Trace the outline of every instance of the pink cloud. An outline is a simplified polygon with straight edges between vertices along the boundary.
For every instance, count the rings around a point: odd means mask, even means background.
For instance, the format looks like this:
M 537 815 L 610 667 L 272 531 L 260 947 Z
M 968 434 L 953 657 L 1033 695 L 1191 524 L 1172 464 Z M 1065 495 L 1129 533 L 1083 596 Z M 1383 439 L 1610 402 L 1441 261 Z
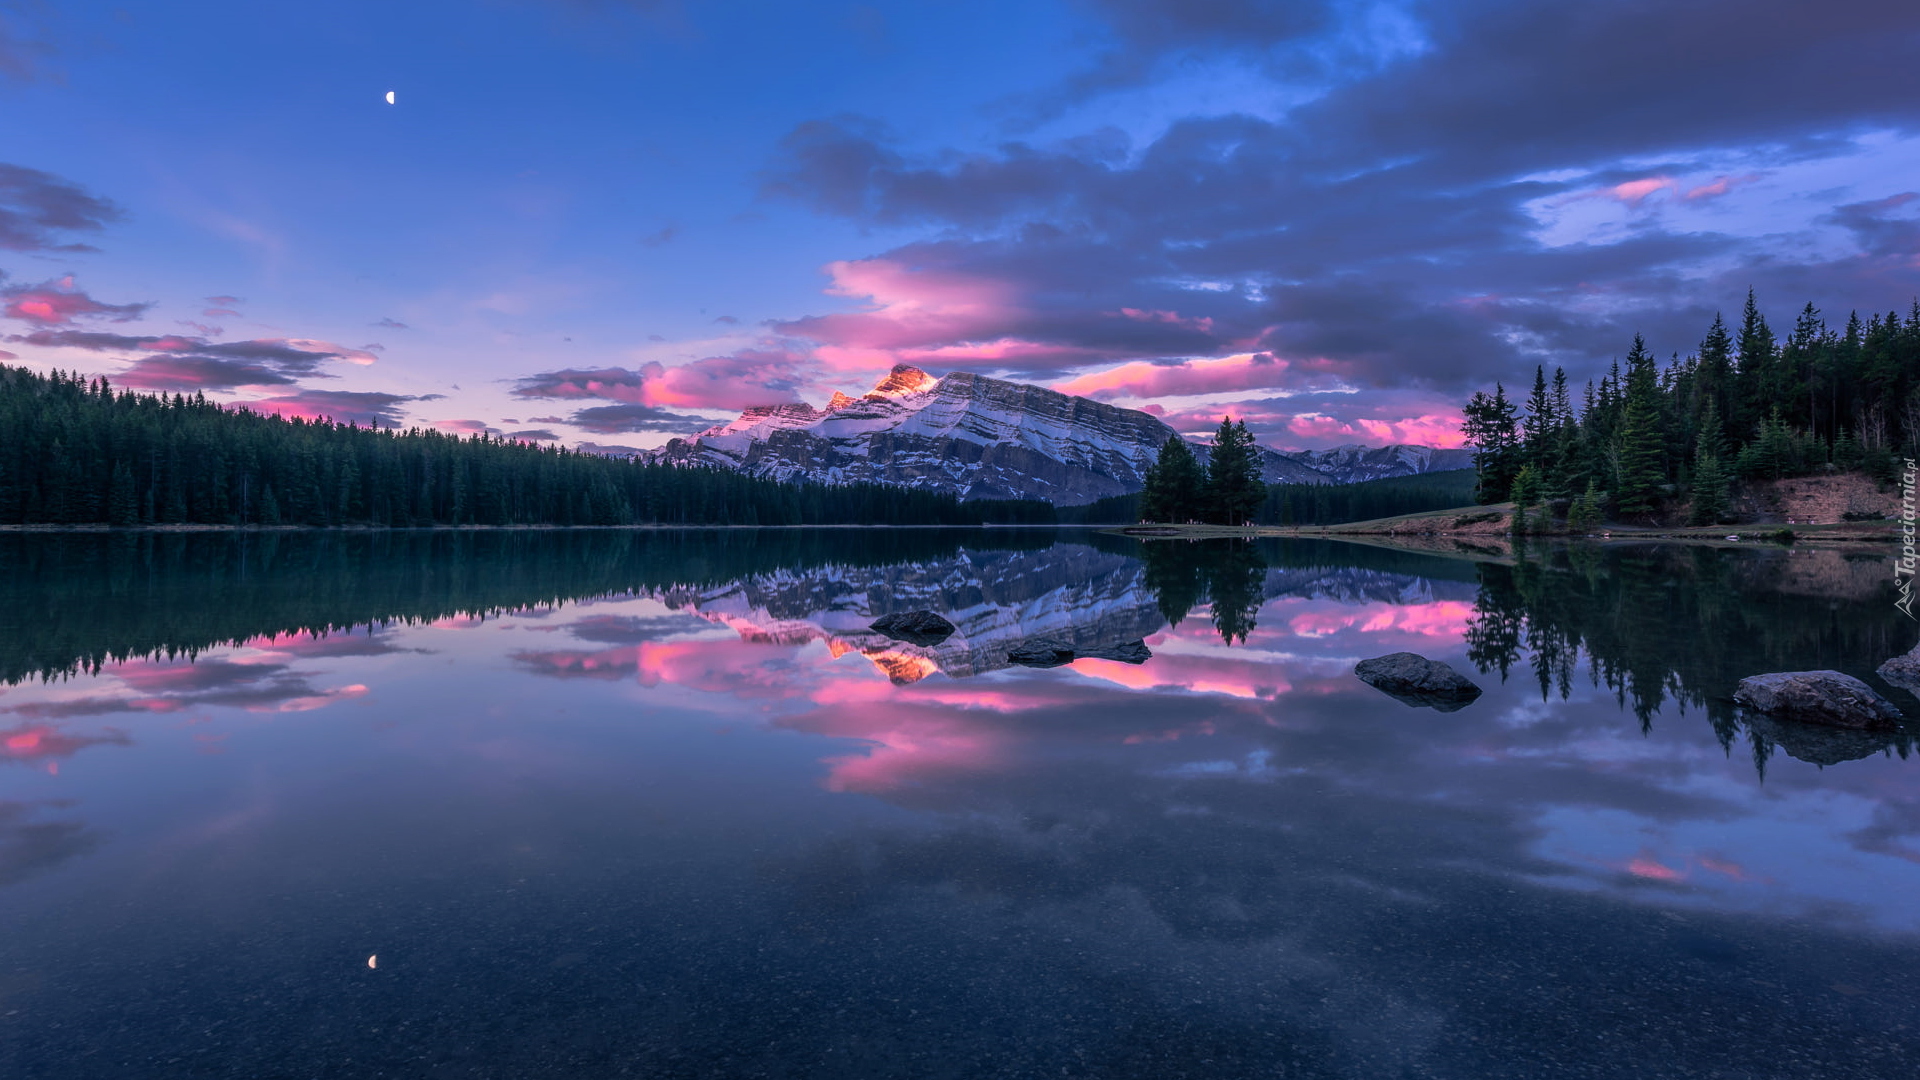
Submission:
M 53 759 L 66 758 L 89 746 L 106 744 L 130 745 L 131 741 L 124 733 L 112 731 L 100 736 L 87 736 L 71 734 L 56 726 L 44 724 L 25 724 L 0 732 L 0 760 L 51 764 Z
M 1671 177 L 1661 175 L 1616 184 L 1603 190 L 1606 195 L 1632 206 L 1637 206 L 1647 198 L 1656 193 L 1665 190 L 1677 190 L 1677 182 Z
M 1024 316 L 1013 287 L 1006 283 L 950 270 L 912 267 L 892 258 L 829 262 L 826 269 L 832 280 L 826 291 L 832 295 L 865 299 L 867 311 L 807 317 L 777 326 L 780 332 L 820 342 L 819 359 L 834 370 L 867 370 L 888 368 L 897 362 L 913 362 L 901 350 L 920 350 L 919 359 L 931 360 L 944 351 L 955 359 L 987 359 L 971 350 L 1008 356 L 1043 347 L 1007 332 Z
M 1052 385 L 1060 392 L 1099 399 L 1126 398 L 1152 398 L 1242 391 L 1287 385 L 1290 363 L 1265 352 L 1214 359 L 1193 359 L 1174 364 L 1159 364 L 1137 361 L 1080 376 Z
M 512 393 L 521 398 L 569 400 L 597 399 L 658 408 L 744 409 L 750 406 L 796 402 L 802 389 L 811 388 L 809 358 L 780 347 L 747 348 L 731 355 L 709 357 L 670 367 L 652 361 L 638 368 L 566 369 L 522 377 Z
M 1683 196 L 1686 200 L 1693 201 L 1713 198 L 1726 194 L 1735 187 L 1752 182 L 1761 178 L 1761 174 L 1747 174 L 1739 176 L 1722 176 L 1708 183 L 1689 189 Z
M 68 325 L 81 318 L 108 317 L 115 322 L 127 322 L 138 318 L 153 305 L 149 303 L 109 304 L 97 301 L 76 286 L 74 276 L 67 276 L 34 285 L 21 285 L 0 289 L 0 299 L 6 300 L 4 312 L 7 316 L 43 326 Z
M 665 407 L 741 409 L 756 405 L 789 403 L 798 400 L 800 388 L 808 385 L 802 358 L 782 349 L 746 349 L 729 356 L 709 357 L 661 370 L 643 386 L 643 404 Z
M 401 415 L 401 404 L 420 399 L 410 396 L 371 392 L 302 390 L 277 397 L 237 402 L 233 407 L 265 414 L 308 420 L 328 419 L 340 423 L 397 425 Z
M 1623 869 L 1634 876 L 1650 880 L 1667 881 L 1676 881 L 1684 879 L 1687 875 L 1686 871 L 1669 867 L 1661 863 L 1649 852 L 1643 850 L 1624 865 Z
M 1465 438 L 1460 429 L 1462 418 L 1458 413 L 1433 413 L 1396 419 L 1357 418 L 1346 420 L 1316 412 L 1297 414 L 1287 421 L 1285 431 L 1303 440 L 1315 442 L 1346 441 L 1374 442 L 1383 444 L 1406 443 L 1448 448 L 1465 446 Z

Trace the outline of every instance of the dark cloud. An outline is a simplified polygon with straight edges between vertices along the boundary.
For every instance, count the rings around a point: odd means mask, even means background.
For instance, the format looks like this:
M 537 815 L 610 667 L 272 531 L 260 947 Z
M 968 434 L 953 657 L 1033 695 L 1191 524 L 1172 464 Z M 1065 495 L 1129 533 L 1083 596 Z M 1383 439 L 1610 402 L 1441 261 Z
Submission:
M 1883 199 L 1840 206 L 1829 219 L 1847 229 L 1856 237 L 1866 255 L 1878 257 L 1912 258 L 1915 252 L 1920 252 L 1920 218 L 1913 217 L 1913 212 L 1920 209 L 1920 193 L 1906 192 Z
M 140 359 L 114 377 L 113 382 L 134 389 L 166 391 L 223 390 L 246 386 L 295 386 L 295 379 L 270 366 L 254 362 L 199 355 L 151 356 Z
M 185 351 L 196 349 L 205 344 L 204 339 L 173 335 L 127 335 L 104 331 L 62 330 L 36 330 L 27 334 L 10 336 L 7 340 L 46 348 L 75 348 L 93 351 Z
M 25 251 L 91 252 L 97 248 L 65 239 L 65 234 L 97 232 L 122 217 L 122 212 L 114 203 L 89 193 L 77 185 L 46 172 L 0 162 L 0 250 Z M 4 23 L 0 23 L 0 74 L 8 73 L 8 47 Z
M 680 414 L 652 406 L 633 404 L 620 404 L 579 409 L 568 422 L 595 434 L 609 434 L 651 432 L 686 432 L 710 426 L 711 421 L 695 416 Z
M 641 368 L 563 369 L 521 377 L 511 393 L 528 399 L 599 400 L 616 401 L 632 408 L 628 413 L 591 408 L 576 414 L 571 423 L 581 424 L 583 415 L 595 423 L 619 423 L 622 415 L 650 425 L 655 417 L 674 417 L 664 407 L 729 410 L 798 400 L 802 389 L 810 386 L 811 370 L 803 353 L 774 345 L 742 349 L 733 355 L 708 357 L 670 367 L 652 362 Z M 695 417 L 677 417 L 678 427 L 594 427 L 594 431 L 687 430 L 708 426 L 708 421 Z
M 379 424 L 383 426 L 397 426 L 403 415 L 402 405 L 407 402 L 433 400 L 440 395 L 408 396 L 377 392 L 302 390 L 296 393 L 235 403 L 237 407 L 257 412 L 309 419 L 329 419 L 338 423 Z
M 643 246 L 651 248 L 663 246 L 671 242 L 677 238 L 679 231 L 677 227 L 670 225 L 642 238 L 640 242 Z
M 395 320 L 389 317 L 384 317 L 371 325 L 377 327 L 404 330 L 410 329 L 409 324 Z
M 1920 132 L 1920 67 L 1905 61 L 1920 47 L 1920 8 L 1882 0 L 1845 0 L 1813 16 L 1795 0 L 1539 5 L 1498 0 L 1418 7 L 1397 31 L 1368 30 L 1356 5 L 1114 2 L 1087 5 L 1110 27 L 1112 49 L 1094 70 L 1066 80 L 1065 97 L 1084 99 L 1182 58 L 1238 56 L 1283 79 L 1317 79 L 1312 99 L 1277 118 L 1235 115 L 1178 118 L 1145 146 L 1110 133 L 1047 146 L 1012 141 L 989 152 L 906 154 L 877 122 L 848 116 L 802 123 L 787 136 L 763 178 L 764 192 L 867 223 L 937 227 L 945 236 L 836 268 L 835 292 L 871 299 L 870 310 L 793 320 L 775 329 L 829 347 L 886 351 L 922 366 L 987 368 L 1034 379 L 1119 359 L 1220 355 L 1265 347 L 1361 386 L 1418 384 L 1450 389 L 1544 361 L 1592 371 L 1641 330 L 1663 351 L 1690 348 L 1716 308 L 1736 307 L 1750 284 L 1775 305 L 1895 306 L 1920 289 L 1912 208 L 1895 199 L 1841 209 L 1825 225 L 1858 241 L 1860 254 L 1811 264 L 1800 241 L 1679 227 L 1662 215 L 1720 197 L 1770 169 L 1859 149 L 1852 136 L 1876 128 Z M 1614 206 L 1625 221 L 1603 241 L 1544 244 L 1540 208 Z M 964 317 L 929 317 L 929 306 L 957 283 L 972 283 Z
M 558 441 L 561 437 L 549 430 L 543 429 L 531 429 L 529 430 L 510 431 L 506 433 L 506 437 L 514 440 L 538 442 L 549 441 Z
M 602 399 L 639 401 L 641 390 L 648 378 L 647 372 L 614 367 L 599 369 L 563 369 L 524 377 L 518 380 L 511 394 L 524 398 L 551 399 Z
M 127 335 L 101 331 L 71 330 L 38 330 L 6 339 L 46 348 L 73 348 L 99 352 L 131 352 L 146 353 L 113 379 L 123 386 L 152 390 L 221 390 L 244 386 L 291 386 L 300 378 L 335 378 L 319 368 L 327 362 L 344 359 L 365 364 L 373 358 L 369 352 L 309 339 L 260 339 L 231 342 L 209 342 L 205 338 L 176 335 Z

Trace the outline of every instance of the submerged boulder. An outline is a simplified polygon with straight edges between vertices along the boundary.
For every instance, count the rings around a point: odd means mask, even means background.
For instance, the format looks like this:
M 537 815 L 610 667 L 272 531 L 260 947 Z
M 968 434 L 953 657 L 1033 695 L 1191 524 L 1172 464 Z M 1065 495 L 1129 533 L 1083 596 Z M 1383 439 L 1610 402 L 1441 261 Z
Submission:
M 1774 719 L 1764 715 L 1750 714 L 1745 719 L 1746 726 L 1755 735 L 1778 747 L 1790 757 L 1823 767 L 1866 758 L 1886 752 L 1895 743 L 1896 733 L 1882 729 L 1871 730 L 1834 727 Z
M 1142 639 L 1118 644 L 1077 651 L 1076 657 L 1103 659 L 1136 665 L 1144 663 L 1152 657 L 1152 653 Z
M 955 625 L 937 613 L 922 610 L 887 615 L 870 624 L 870 629 L 894 639 L 929 647 L 939 644 L 956 631 Z
M 1441 712 L 1456 711 L 1481 696 L 1481 688 L 1446 664 L 1407 651 L 1361 661 L 1354 669 L 1355 675 L 1364 682 L 1409 706 L 1433 708 Z
M 1736 703 L 1775 718 L 1862 730 L 1885 730 L 1897 727 L 1901 712 L 1860 680 L 1836 671 L 1825 670 L 1763 674 L 1742 679 L 1733 695 Z
M 1914 650 L 1887 660 L 1877 669 L 1877 673 L 1890 684 L 1920 697 L 1920 646 L 1916 646 Z
M 1057 639 L 1039 638 L 1018 643 L 1009 650 L 1007 657 L 1011 663 L 1031 667 L 1047 668 L 1061 666 L 1073 661 L 1076 655 L 1073 646 Z

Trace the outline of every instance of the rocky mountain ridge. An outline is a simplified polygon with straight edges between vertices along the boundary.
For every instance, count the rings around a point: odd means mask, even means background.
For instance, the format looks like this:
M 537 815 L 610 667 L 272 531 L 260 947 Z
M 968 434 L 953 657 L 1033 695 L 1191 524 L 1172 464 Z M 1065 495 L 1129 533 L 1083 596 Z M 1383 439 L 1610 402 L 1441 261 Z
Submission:
M 670 442 L 650 455 L 659 462 L 731 469 L 770 479 L 832 483 L 874 482 L 940 490 L 968 499 L 1042 499 L 1065 507 L 1138 491 L 1151 464 L 1174 429 L 1147 412 L 1102 403 L 1036 386 L 959 371 L 937 378 L 909 365 L 898 365 L 862 398 L 837 393 L 824 409 L 800 402 L 750 407 L 734 420 Z M 1353 447 L 1287 453 L 1260 448 L 1261 475 L 1269 483 L 1342 483 L 1451 468 L 1466 452 L 1419 446 Z M 1196 443 L 1195 452 L 1204 462 L 1207 446 Z

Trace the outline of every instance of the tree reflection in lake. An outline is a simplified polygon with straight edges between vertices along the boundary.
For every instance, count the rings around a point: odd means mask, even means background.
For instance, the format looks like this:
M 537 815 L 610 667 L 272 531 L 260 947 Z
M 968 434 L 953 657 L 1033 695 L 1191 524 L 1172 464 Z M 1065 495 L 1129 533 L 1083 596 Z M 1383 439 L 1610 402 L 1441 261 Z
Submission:
M 1648 731 L 1670 703 L 1675 714 L 1704 713 L 1724 748 L 1730 749 L 1744 729 L 1760 773 L 1776 748 L 1814 763 L 1830 764 L 1880 751 L 1907 756 L 1915 746 L 1912 732 L 1837 734 L 1750 719 L 1731 699 L 1740 678 L 1771 671 L 1833 669 L 1859 677 L 1912 710 L 1914 698 L 1879 679 L 1872 668 L 1911 647 L 1911 631 L 1893 608 L 1884 553 L 1800 548 L 1729 549 L 1702 545 L 1646 544 L 1604 548 L 1580 544 L 1519 546 L 1511 563 L 1482 561 L 1475 615 L 1467 631 L 1468 656 L 1484 673 L 1497 671 L 1504 680 L 1524 656 L 1543 697 L 1569 697 L 1584 657 L 1587 679 L 1612 691 Z

